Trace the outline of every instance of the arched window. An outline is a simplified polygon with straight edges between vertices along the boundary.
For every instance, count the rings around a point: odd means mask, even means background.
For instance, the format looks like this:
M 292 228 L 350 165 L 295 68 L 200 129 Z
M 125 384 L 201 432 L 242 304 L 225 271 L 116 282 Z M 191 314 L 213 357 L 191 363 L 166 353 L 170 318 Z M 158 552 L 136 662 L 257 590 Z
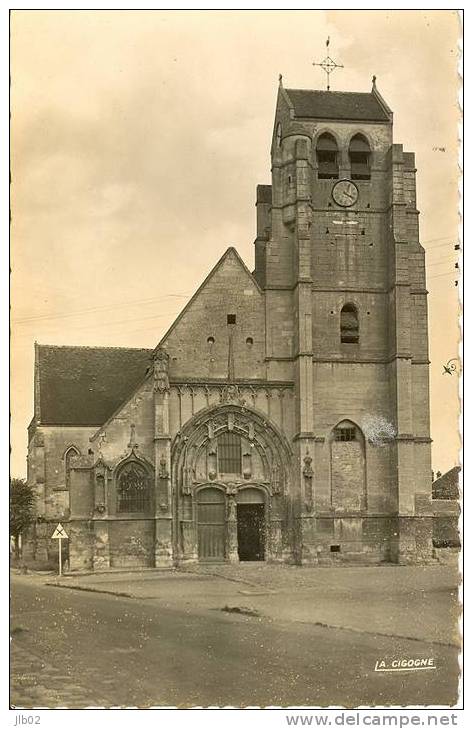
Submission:
M 351 423 L 347 421 L 338 425 L 334 430 L 334 437 L 335 441 L 342 442 L 356 441 L 356 427 Z
M 349 151 L 349 155 L 351 170 L 351 179 L 356 180 L 367 180 L 371 178 L 370 165 L 371 149 L 365 137 L 361 134 L 357 134 L 350 140 Z
M 224 433 L 218 437 L 217 442 L 218 470 L 220 474 L 241 474 L 242 468 L 241 439 L 239 435 L 229 431 Z
M 355 512 L 366 508 L 366 478 L 365 455 L 365 444 L 364 437 L 359 427 L 353 421 L 345 420 L 338 423 L 331 433 L 330 439 L 330 469 L 331 491 L 331 505 L 336 511 Z
M 65 483 L 66 489 L 70 490 L 71 470 L 73 460 L 80 455 L 79 450 L 74 446 L 70 446 L 67 450 L 64 455 Z
M 324 133 L 317 139 L 316 152 L 318 175 L 318 179 L 338 179 L 339 175 L 338 154 L 338 147 L 335 139 L 330 133 Z
M 124 464 L 120 471 L 117 480 L 117 512 L 139 512 L 141 513 L 149 511 L 151 507 L 151 480 L 147 471 L 144 466 L 134 461 Z
M 347 304 L 343 306 L 340 315 L 340 337 L 341 343 L 354 344 L 359 342 L 359 327 L 358 312 L 356 308 L 353 304 Z

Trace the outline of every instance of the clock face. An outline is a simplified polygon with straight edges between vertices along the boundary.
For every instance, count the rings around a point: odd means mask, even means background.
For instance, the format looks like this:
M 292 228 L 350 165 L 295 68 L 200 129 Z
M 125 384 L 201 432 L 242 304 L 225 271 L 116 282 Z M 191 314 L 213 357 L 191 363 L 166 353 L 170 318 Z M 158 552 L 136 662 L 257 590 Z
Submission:
M 340 206 L 345 207 L 349 207 L 353 205 L 357 202 L 359 193 L 356 185 L 350 180 L 345 179 L 337 182 L 332 189 L 332 196 L 335 202 Z

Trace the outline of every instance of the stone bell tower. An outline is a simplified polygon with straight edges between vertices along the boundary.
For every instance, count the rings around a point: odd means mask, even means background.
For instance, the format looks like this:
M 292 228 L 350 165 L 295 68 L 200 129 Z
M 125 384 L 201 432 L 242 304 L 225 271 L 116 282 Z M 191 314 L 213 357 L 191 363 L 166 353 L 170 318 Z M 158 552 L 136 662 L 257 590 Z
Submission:
M 295 388 L 294 484 L 292 493 L 301 561 L 354 559 L 412 561 L 431 557 L 430 454 L 428 387 L 427 297 L 423 248 L 419 245 L 414 155 L 393 142 L 393 114 L 377 89 L 374 77 L 370 93 L 285 89 L 280 79 L 271 150 L 272 186 L 257 186 L 256 277 L 266 294 L 266 351 L 269 378 L 293 377 Z

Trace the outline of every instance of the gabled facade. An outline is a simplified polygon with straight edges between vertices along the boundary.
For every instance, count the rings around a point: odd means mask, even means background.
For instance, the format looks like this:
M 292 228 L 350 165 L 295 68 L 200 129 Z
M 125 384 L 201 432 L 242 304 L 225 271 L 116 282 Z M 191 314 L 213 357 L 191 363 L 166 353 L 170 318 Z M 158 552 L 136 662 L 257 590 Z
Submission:
M 168 566 L 191 561 L 273 560 L 300 563 L 423 561 L 432 558 L 432 531 L 427 322 L 424 252 L 418 241 L 414 156 L 392 141 L 392 114 L 374 85 L 370 94 L 279 89 L 271 149 L 272 185 L 258 185 L 254 274 L 250 273 L 233 247 L 227 250 L 155 350 L 89 350 L 87 369 L 66 364 L 80 348 L 36 347 L 35 417 L 30 428 L 29 479 L 38 488 L 40 517 L 68 521 L 71 569 L 134 566 Z M 117 359 L 107 370 L 100 366 L 100 357 Z

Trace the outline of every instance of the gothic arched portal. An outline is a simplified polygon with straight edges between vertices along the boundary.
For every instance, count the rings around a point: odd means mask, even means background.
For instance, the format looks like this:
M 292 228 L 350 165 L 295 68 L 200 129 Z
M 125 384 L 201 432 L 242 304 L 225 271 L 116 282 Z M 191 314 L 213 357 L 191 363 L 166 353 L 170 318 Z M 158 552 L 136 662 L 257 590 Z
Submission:
M 188 421 L 174 440 L 172 448 L 172 470 L 175 534 L 175 550 L 179 560 L 224 560 L 234 562 L 241 560 L 282 560 L 285 547 L 290 552 L 285 521 L 284 497 L 288 489 L 291 464 L 291 450 L 283 434 L 263 415 L 247 407 L 227 404 L 202 411 Z

